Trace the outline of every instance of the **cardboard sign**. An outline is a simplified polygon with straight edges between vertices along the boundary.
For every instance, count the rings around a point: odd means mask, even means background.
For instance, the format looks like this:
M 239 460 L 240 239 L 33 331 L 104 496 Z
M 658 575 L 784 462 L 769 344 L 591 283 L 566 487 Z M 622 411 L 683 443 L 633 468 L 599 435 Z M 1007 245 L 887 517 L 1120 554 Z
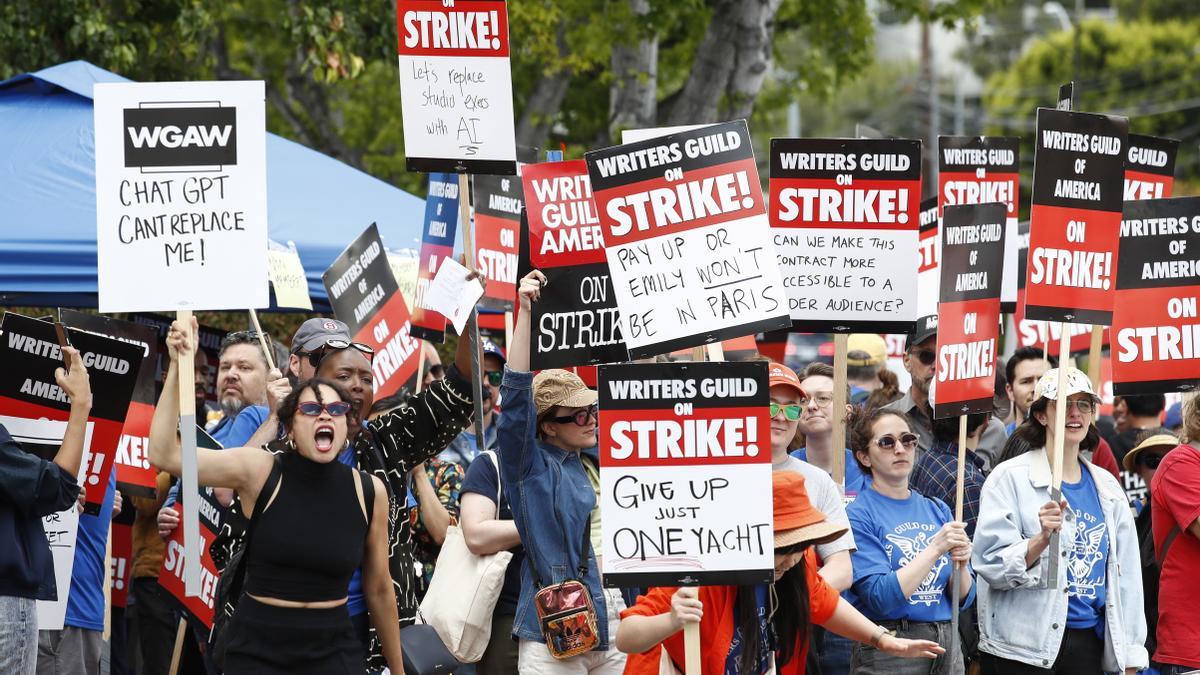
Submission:
M 943 210 L 940 296 L 935 371 L 934 418 L 992 411 L 999 330 L 1000 301 L 1004 272 L 1003 262 L 1007 233 L 1007 205 L 1002 203 L 950 205 Z
M 1025 316 L 1032 320 L 1111 325 L 1122 201 L 1128 123 L 1126 118 L 1039 108 L 1037 115 L 1030 240 L 1025 297 Z
M 398 46 L 406 166 L 409 171 L 442 171 L 513 175 L 516 171 L 516 153 L 506 3 L 501 0 L 460 0 L 448 3 L 441 0 L 397 0 Z
M 1162 138 L 1138 134 L 1129 134 L 1128 138 L 1129 144 L 1125 161 L 1124 182 L 1124 201 L 1168 198 L 1172 196 L 1175 161 L 1180 142 L 1174 139 Z
M 387 250 L 388 262 L 407 307 L 415 307 L 415 296 L 419 265 L 419 259 L 415 250 L 408 249 L 397 251 Z
M 522 171 L 528 226 L 527 249 L 530 266 L 546 275 L 548 283 L 541 291 L 540 301 L 532 305 L 531 324 L 531 366 L 534 370 L 626 361 L 628 356 L 620 325 L 618 304 L 605 255 L 605 238 L 594 201 L 586 163 L 582 160 L 527 165 Z
M 773 532 L 768 381 L 766 363 L 696 363 L 600 365 L 599 369 L 601 514 L 603 521 L 603 583 L 607 586 L 740 585 L 770 582 L 773 574 Z
M 875 139 L 771 139 L 770 219 L 795 329 L 807 331 L 908 333 L 919 314 L 917 306 L 917 254 L 919 230 L 921 142 L 913 140 Z
M 277 307 L 302 309 L 312 311 L 312 305 L 308 290 L 307 278 L 298 253 L 293 242 L 284 245 L 268 239 L 268 274 Z
M 114 607 L 126 607 L 128 594 L 130 590 L 132 567 L 132 526 L 136 512 L 135 508 L 131 504 L 122 509 L 121 514 L 113 519 L 111 526 L 111 541 L 109 574 L 111 579 L 111 602 Z
M 480 307 L 512 312 L 516 295 L 517 271 L 521 214 L 524 207 L 524 199 L 521 179 L 514 177 L 479 176 L 474 179 L 474 239 L 476 268 L 488 281 Z
M 918 248 L 917 297 L 918 316 L 927 316 L 937 313 L 938 293 L 940 282 L 939 264 L 940 258 L 940 219 L 937 197 L 921 201 Z
M 1019 157 L 1020 137 L 970 137 L 940 136 L 938 148 L 939 178 L 938 193 L 940 214 L 946 205 L 962 204 L 1003 203 L 1008 208 L 1005 237 L 1006 247 L 1003 253 L 1003 286 L 1001 290 L 1001 311 L 1011 312 L 1015 309 L 1017 284 L 1016 271 L 1019 183 Z
M 1069 349 L 1072 353 L 1086 352 L 1090 350 L 1091 324 L 1065 324 L 1030 319 L 1025 316 L 1025 281 L 1027 277 L 1027 270 L 1029 235 L 1029 222 L 1023 222 L 1018 224 L 1018 264 L 1017 268 L 1018 286 L 1018 299 L 1013 316 L 1018 347 L 1034 347 L 1038 349 L 1044 349 L 1046 340 L 1050 340 L 1052 346 L 1055 350 L 1063 330 L 1068 331 Z M 1105 327 L 1103 333 L 1103 341 L 1107 346 L 1109 338 L 1109 329 Z
M 614 292 L 619 306 L 622 334 L 632 358 L 644 358 L 678 349 L 775 329 L 789 323 L 783 283 L 773 251 L 751 140 L 744 120 L 710 126 L 592 152 L 585 155 Z
M 80 352 L 88 371 L 93 399 L 88 423 L 92 427 L 90 452 L 85 453 L 81 484 L 86 493 L 85 512 L 93 515 L 99 513 L 121 437 L 122 428 L 137 379 L 143 353 L 142 347 L 68 327 L 69 340 Z M 0 323 L 0 376 L 0 414 L 32 419 L 44 418 L 64 422 L 69 418 L 70 400 L 56 383 L 53 371 L 64 364 L 53 324 L 7 312 Z
M 373 386 L 376 400 L 395 393 L 417 373 L 419 342 L 413 337 L 408 309 L 396 283 L 379 237 L 377 226 L 373 223 L 340 255 L 322 276 L 335 316 L 349 326 L 354 341 L 370 345 L 374 350 L 372 365 L 374 377 Z
M 158 352 L 158 346 L 154 329 L 146 325 L 62 308 L 59 319 L 67 326 L 107 337 L 136 346 L 140 351 L 140 357 L 136 363 L 136 380 L 128 410 L 125 416 L 120 439 L 115 458 L 118 488 L 131 495 L 154 497 L 157 471 L 152 467 L 148 459 L 149 429 L 156 403 L 155 374 Z
M 439 343 L 444 342 L 446 318 L 425 304 L 424 296 L 443 259 L 452 257 L 459 218 L 459 186 L 457 178 L 451 174 L 436 173 L 430 175 L 420 255 L 420 265 L 416 284 L 415 299 L 412 320 L 413 337 Z
M 1116 278 L 1117 296 L 1112 327 L 1115 340 L 1113 347 L 1113 386 L 1115 395 L 1194 391 L 1200 381 L 1200 320 L 1196 305 L 1200 294 L 1200 266 L 1197 262 L 1197 253 L 1200 249 L 1200 197 L 1125 202 L 1120 237 L 1120 252 Z
M 188 614 L 208 628 L 212 627 L 216 589 L 219 573 L 211 556 L 210 548 L 219 530 L 219 522 L 214 523 L 214 517 L 218 520 L 223 516 L 223 509 L 211 494 L 211 488 L 201 488 L 205 495 L 201 498 L 175 504 L 181 520 L 186 509 L 199 508 L 201 547 L 201 590 L 199 595 L 189 596 L 185 593 L 184 578 L 185 560 L 182 527 L 177 527 L 165 541 L 162 564 L 158 576 L 158 583 L 175 598 Z M 193 502 L 201 503 L 198 508 Z
M 258 81 L 154 83 L 96 83 L 94 93 L 97 235 L 99 310 L 104 313 L 139 311 L 244 309 L 268 306 L 264 82 Z

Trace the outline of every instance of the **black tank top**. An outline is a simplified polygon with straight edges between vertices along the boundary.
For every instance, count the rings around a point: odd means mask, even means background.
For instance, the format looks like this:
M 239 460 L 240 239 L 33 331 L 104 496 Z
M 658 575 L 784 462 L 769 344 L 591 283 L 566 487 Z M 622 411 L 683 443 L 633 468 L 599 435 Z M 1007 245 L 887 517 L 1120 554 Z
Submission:
M 323 464 L 311 461 L 292 450 L 283 454 L 278 493 L 258 517 L 247 559 L 245 592 L 257 596 L 300 602 L 317 602 L 346 598 L 351 576 L 361 565 L 374 497 L 373 482 L 364 474 L 336 460 Z M 365 519 L 358 501 L 354 480 L 361 480 L 367 515 Z M 259 499 L 271 500 L 271 494 L 262 494 Z

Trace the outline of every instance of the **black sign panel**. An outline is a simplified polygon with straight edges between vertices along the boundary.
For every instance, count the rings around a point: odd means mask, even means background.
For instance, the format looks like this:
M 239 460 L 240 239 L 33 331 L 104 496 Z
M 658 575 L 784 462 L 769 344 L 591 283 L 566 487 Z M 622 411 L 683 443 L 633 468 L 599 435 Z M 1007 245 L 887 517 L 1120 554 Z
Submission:
M 182 104 L 178 107 L 143 107 L 124 110 L 124 135 L 125 166 L 146 168 L 183 167 L 193 170 L 197 167 L 217 167 L 237 165 L 236 108 L 214 106 L 194 107 Z

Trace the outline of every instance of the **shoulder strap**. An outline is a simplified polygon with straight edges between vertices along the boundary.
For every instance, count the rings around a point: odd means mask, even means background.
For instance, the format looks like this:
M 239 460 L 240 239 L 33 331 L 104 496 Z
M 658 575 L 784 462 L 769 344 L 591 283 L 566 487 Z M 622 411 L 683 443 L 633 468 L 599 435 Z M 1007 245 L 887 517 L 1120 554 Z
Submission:
M 583 581 L 586 576 L 588 568 L 590 543 L 591 513 L 586 516 L 586 525 L 583 532 L 580 559 L 580 565 L 578 569 L 579 573 L 579 580 Z
M 364 506 L 366 513 L 366 518 L 368 529 L 370 528 L 373 516 L 373 505 L 375 496 L 373 480 L 365 471 L 359 470 L 356 472 L 362 487 L 364 502 Z
M 479 453 L 482 455 L 487 455 L 492 462 L 496 472 L 497 482 L 496 517 L 499 520 L 500 506 L 500 501 L 502 497 L 503 483 L 498 458 L 494 450 L 484 450 Z
M 241 555 L 242 562 L 237 567 L 235 571 L 236 577 L 233 581 L 233 592 L 231 600 L 236 602 L 236 598 L 240 595 L 246 573 L 251 543 L 256 524 L 275 490 L 281 478 L 282 466 L 282 453 L 273 454 L 273 465 L 260 492 L 246 529 Z
M 1170 548 L 1175 539 L 1182 531 L 1181 527 L 1177 524 L 1176 524 L 1167 535 L 1160 550 L 1157 560 L 1158 568 L 1162 569 L 1164 563 Z

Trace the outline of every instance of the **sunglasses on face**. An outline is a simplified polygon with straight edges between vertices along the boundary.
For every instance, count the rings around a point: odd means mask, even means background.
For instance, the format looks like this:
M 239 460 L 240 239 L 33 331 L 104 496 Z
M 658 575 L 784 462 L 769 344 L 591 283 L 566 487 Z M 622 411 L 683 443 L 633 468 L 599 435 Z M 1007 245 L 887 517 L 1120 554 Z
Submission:
M 1066 402 L 1066 410 L 1069 412 L 1073 407 L 1082 414 L 1092 414 L 1095 410 L 1096 406 L 1094 401 L 1090 399 L 1084 399 L 1076 400 L 1068 399 Z
M 493 386 L 500 386 L 503 379 L 503 371 L 486 371 L 485 374 L 487 383 Z
M 571 422 L 580 427 L 586 426 L 590 421 L 598 418 L 598 403 L 569 415 L 553 417 L 549 418 L 549 421 L 559 424 L 565 424 Z
M 351 342 L 335 338 L 327 340 L 321 347 L 306 353 L 301 353 L 297 356 L 306 356 L 313 368 L 317 368 L 322 360 L 328 355 L 329 351 L 339 351 L 349 348 L 353 348 L 364 354 L 368 361 L 373 361 L 374 349 L 368 345 L 356 342 Z
M 803 406 L 802 404 L 780 404 L 772 402 L 769 407 L 770 418 L 774 419 L 783 411 L 786 421 L 797 421 L 800 419 Z
M 919 438 L 915 433 L 905 433 L 898 438 L 888 435 L 882 436 L 874 442 L 881 449 L 887 451 L 893 450 L 898 442 L 905 448 L 909 450 L 916 449 Z
M 1138 457 L 1137 463 L 1149 469 L 1157 469 L 1165 456 L 1158 454 L 1152 454 L 1148 455 L 1144 453 Z
M 297 411 L 304 415 L 314 417 L 319 416 L 323 410 L 332 417 L 340 417 L 346 415 L 352 407 L 350 403 L 341 401 L 331 402 L 323 405 L 316 402 L 310 401 L 297 404 Z
M 818 393 L 811 396 L 802 396 L 799 402 L 802 407 L 807 407 L 815 402 L 818 407 L 825 407 L 831 405 L 833 401 L 833 397 L 832 394 L 824 393 Z
M 915 350 L 909 353 L 919 360 L 924 366 L 929 366 L 934 364 L 936 357 L 936 353 L 932 350 L 925 349 L 921 350 Z

